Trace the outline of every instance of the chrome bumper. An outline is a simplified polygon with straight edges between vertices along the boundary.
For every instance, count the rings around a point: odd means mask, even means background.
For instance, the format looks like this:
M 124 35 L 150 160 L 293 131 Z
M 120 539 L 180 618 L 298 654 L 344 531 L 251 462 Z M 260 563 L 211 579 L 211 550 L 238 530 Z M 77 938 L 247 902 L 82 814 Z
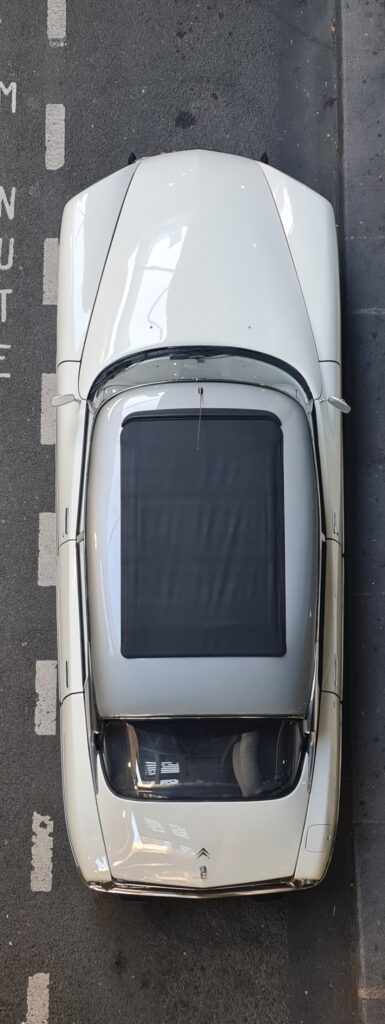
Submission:
M 287 893 L 297 891 L 314 886 L 316 882 L 309 880 L 303 883 L 291 879 L 281 879 L 255 883 L 248 885 L 201 889 L 194 889 L 186 887 L 165 887 L 143 883 L 135 884 L 118 880 L 108 883 L 89 882 L 85 884 L 90 890 L 99 892 L 136 897 L 149 897 L 193 899 L 198 900 L 213 899 L 226 897 L 266 895 L 278 893 Z

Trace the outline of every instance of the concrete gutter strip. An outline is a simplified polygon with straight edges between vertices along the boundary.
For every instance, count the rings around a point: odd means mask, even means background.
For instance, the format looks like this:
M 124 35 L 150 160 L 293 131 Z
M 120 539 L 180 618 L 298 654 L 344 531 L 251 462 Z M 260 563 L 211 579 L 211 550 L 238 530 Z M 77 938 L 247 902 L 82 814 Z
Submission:
M 347 584 L 346 683 L 352 715 L 351 757 L 353 781 L 353 815 L 359 944 L 359 1006 L 363 1024 L 382 1024 L 385 1020 L 385 590 L 385 422 L 384 411 L 385 375 L 385 198 L 384 178 L 385 110 L 383 87 L 385 67 L 385 28 L 383 0 L 342 0 L 340 19 L 340 68 L 342 100 L 342 171 L 343 193 L 345 317 L 344 336 L 345 396 L 354 406 L 346 431 L 348 464 L 355 469 L 347 482 L 346 497 L 349 531 L 347 539 Z

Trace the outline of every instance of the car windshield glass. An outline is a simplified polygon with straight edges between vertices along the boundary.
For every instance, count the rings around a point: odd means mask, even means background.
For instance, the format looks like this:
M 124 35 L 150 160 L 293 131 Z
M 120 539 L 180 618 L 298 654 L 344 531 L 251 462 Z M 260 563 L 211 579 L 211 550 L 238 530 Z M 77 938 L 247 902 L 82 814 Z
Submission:
M 290 371 L 290 367 L 284 367 L 255 356 L 251 353 L 216 349 L 194 348 L 160 352 L 156 354 L 149 353 L 132 358 L 129 365 L 122 364 L 108 367 L 95 387 L 92 396 L 92 405 L 96 410 L 107 400 L 123 390 L 152 384 L 190 381 L 213 381 L 252 384 L 264 387 L 271 387 L 284 391 L 306 407 L 309 400 L 301 383 L 296 380 Z
M 283 796 L 292 788 L 297 780 L 303 752 L 301 723 L 293 719 L 188 719 L 133 721 L 111 720 L 104 723 L 102 747 L 102 756 L 106 775 L 111 788 L 118 794 L 127 798 L 153 798 L 173 800 L 220 800 L 265 799 Z

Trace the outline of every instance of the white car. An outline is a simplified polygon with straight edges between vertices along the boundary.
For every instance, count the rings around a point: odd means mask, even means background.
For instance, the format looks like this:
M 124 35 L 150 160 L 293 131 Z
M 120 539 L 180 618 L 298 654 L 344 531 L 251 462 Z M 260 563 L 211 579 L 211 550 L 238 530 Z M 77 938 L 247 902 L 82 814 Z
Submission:
M 343 506 L 341 412 L 349 411 L 341 396 L 339 280 L 334 214 L 327 200 L 273 168 L 241 157 L 190 150 L 140 160 L 77 195 L 65 207 L 60 240 L 57 368 L 57 495 L 59 677 L 63 790 L 68 835 L 80 875 L 90 889 L 113 894 L 203 897 L 295 890 L 316 884 L 325 874 L 333 847 L 339 802 L 342 686 Z

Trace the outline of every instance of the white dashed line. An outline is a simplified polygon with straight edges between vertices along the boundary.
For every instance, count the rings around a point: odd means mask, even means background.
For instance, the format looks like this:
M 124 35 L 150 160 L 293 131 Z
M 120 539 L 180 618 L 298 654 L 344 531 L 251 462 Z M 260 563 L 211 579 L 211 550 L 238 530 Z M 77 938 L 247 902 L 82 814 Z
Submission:
M 46 170 L 55 171 L 59 169 L 64 165 L 65 157 L 65 108 L 63 104 L 46 104 L 45 131 L 45 160 Z
M 48 816 L 39 814 L 34 811 L 32 821 L 32 839 L 31 862 L 32 866 L 31 875 L 31 890 L 34 892 L 50 892 L 52 888 L 52 864 L 53 842 L 53 820 Z
M 7 379 L 9 379 L 11 375 L 10 373 L 2 372 L 0 372 L 0 378 Z
M 39 513 L 38 565 L 38 582 L 39 586 L 56 586 L 56 532 L 55 513 L 46 513 Z
M 42 445 L 55 445 L 56 421 L 55 409 L 51 406 L 51 399 L 56 393 L 56 374 L 51 374 L 43 373 L 41 380 L 41 434 L 40 436 Z
M 66 0 L 48 0 L 47 5 L 47 36 L 51 46 L 61 46 L 65 45 L 66 37 Z
M 57 301 L 58 258 L 59 254 L 59 242 L 58 238 L 45 238 L 44 243 L 43 274 L 43 304 L 48 305 L 56 305 Z
M 35 687 L 37 699 L 35 709 L 35 730 L 36 734 L 44 736 L 54 736 L 56 733 L 56 709 L 57 677 L 57 665 L 56 661 L 36 661 Z
M 49 1018 L 49 974 L 43 973 L 39 973 L 28 977 L 27 1000 L 27 1016 L 25 1024 L 48 1024 Z
M 385 986 L 376 986 L 374 987 L 363 987 L 359 988 L 358 994 L 360 999 L 367 1000 L 385 1000 Z

